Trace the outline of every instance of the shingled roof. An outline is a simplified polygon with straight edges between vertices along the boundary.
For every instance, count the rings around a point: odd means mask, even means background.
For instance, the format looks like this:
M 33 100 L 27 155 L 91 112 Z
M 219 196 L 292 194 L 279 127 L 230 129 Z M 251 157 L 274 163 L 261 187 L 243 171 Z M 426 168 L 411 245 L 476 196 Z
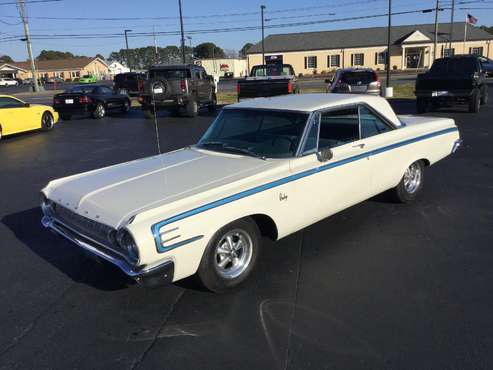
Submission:
M 265 47 L 265 52 L 271 53 L 276 52 L 301 51 L 364 47 L 379 46 L 383 46 L 387 45 L 387 27 L 374 27 L 372 28 L 364 28 L 341 30 L 295 33 L 271 35 L 267 36 L 264 41 Z M 419 31 L 433 41 L 434 35 L 434 24 L 420 24 L 416 25 L 393 26 L 391 34 L 391 43 L 395 45 L 400 43 L 407 37 L 416 31 Z M 467 36 L 467 41 L 484 40 L 489 40 L 493 39 L 493 35 L 477 27 L 468 25 Z M 452 41 L 463 41 L 465 22 L 458 22 L 454 24 Z M 449 38 L 450 23 L 439 23 L 438 42 L 446 42 Z M 248 49 L 247 54 L 258 53 L 262 52 L 261 42 L 259 42 Z
M 50 60 L 36 61 L 36 69 L 42 72 L 66 70 L 78 69 L 82 69 L 94 60 L 100 58 L 93 58 L 83 57 L 81 58 L 66 59 L 54 60 Z M 27 61 L 23 62 L 15 62 L 9 64 L 25 69 L 30 69 L 30 62 Z

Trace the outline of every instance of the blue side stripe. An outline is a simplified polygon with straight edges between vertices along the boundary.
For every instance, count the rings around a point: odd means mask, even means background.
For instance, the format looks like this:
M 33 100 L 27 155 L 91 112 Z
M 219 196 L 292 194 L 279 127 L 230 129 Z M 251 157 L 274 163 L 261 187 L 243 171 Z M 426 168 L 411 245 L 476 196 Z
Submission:
M 309 176 L 371 156 L 379 154 L 390 150 L 434 137 L 452 132 L 458 131 L 458 127 L 454 127 L 438 131 L 411 139 L 409 139 L 363 153 L 341 160 L 298 173 L 290 176 L 261 185 L 221 199 L 179 214 L 154 224 L 151 228 L 155 241 L 158 253 L 162 253 L 170 250 L 176 248 L 178 243 L 168 246 L 162 246 L 159 231 L 163 226 L 223 205 L 255 194 Z

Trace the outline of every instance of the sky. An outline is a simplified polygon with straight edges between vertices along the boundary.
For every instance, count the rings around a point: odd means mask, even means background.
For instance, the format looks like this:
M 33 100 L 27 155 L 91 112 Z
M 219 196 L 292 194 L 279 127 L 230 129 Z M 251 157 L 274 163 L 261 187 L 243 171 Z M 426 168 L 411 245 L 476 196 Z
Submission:
M 32 36 L 42 36 L 47 39 L 33 39 L 33 50 L 35 57 L 43 49 L 67 51 L 77 55 L 93 56 L 99 53 L 106 57 L 112 52 L 126 47 L 122 30 L 130 28 L 129 47 L 139 47 L 153 45 L 152 35 L 132 35 L 138 33 L 179 31 L 179 19 L 178 0 L 63 0 L 55 2 L 26 3 Z M 221 29 L 216 33 L 188 33 L 192 40 L 187 40 L 187 45 L 210 41 L 225 49 L 239 50 L 247 42 L 257 42 L 262 38 L 260 29 L 242 31 L 225 29 L 260 25 L 260 5 L 265 5 L 265 26 L 327 20 L 341 20 L 332 22 L 307 25 L 293 25 L 283 28 L 266 29 L 266 35 L 272 34 L 382 26 L 387 26 L 387 17 L 379 17 L 351 20 L 346 18 L 383 14 L 387 12 L 388 0 L 254 0 L 246 1 L 224 0 L 182 0 L 185 32 L 216 29 Z M 18 16 L 16 5 L 8 4 L 14 0 L 0 0 L 0 55 L 7 54 L 17 61 L 28 59 L 25 43 L 18 39 L 6 41 L 10 37 L 23 37 L 23 29 Z M 456 4 L 463 1 L 463 5 L 456 5 L 455 20 L 463 21 L 467 12 L 479 19 L 478 25 L 493 26 L 493 0 L 456 0 Z M 434 8 L 436 0 L 392 0 L 393 12 Z M 393 25 L 434 23 L 434 13 L 416 13 L 393 16 Z M 158 46 L 179 45 L 180 35 L 157 35 Z M 439 11 L 439 22 L 450 22 L 450 10 Z M 449 8 L 451 0 L 441 0 L 442 7 Z M 128 18 L 116 20 L 99 20 L 94 18 Z M 71 20 L 66 17 L 77 17 L 90 19 Z M 64 35 L 62 39 L 55 39 L 52 35 Z M 61 19 L 39 19 L 35 17 L 49 17 Z M 466 11 L 459 8 L 470 7 Z

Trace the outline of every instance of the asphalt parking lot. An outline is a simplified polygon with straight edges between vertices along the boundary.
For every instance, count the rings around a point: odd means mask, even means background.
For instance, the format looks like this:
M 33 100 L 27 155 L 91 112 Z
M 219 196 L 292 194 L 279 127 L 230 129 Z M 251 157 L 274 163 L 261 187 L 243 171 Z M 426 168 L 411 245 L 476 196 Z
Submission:
M 94 263 L 68 242 L 42 228 L 38 204 L 39 190 L 52 179 L 155 154 L 157 147 L 154 122 L 144 120 L 141 111 L 132 110 L 129 115 L 115 115 L 102 120 L 78 119 L 61 123 L 50 132 L 35 132 L 6 137 L 0 143 L 0 236 L 2 256 L 0 263 L 0 369 L 197 369 L 493 369 L 493 168 L 492 121 L 493 105 L 492 101 L 477 114 L 470 114 L 459 108 L 452 108 L 431 114 L 456 119 L 465 144 L 458 152 L 428 169 L 422 197 L 412 205 L 393 204 L 381 197 L 364 202 L 275 243 L 266 240 L 260 262 L 250 281 L 238 291 L 220 295 L 201 290 L 191 279 L 158 289 L 147 289 L 128 284 L 122 274 L 112 267 Z M 194 119 L 162 116 L 157 120 L 162 151 L 169 151 L 195 142 L 215 117 L 207 112 Z M 397 113 L 414 113 L 414 104 L 409 101 L 394 101 Z

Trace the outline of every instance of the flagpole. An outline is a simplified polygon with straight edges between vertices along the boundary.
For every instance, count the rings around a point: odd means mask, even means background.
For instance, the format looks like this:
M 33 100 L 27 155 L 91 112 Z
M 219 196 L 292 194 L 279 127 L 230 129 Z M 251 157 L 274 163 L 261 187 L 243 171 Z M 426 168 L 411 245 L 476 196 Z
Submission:
M 467 30 L 468 18 L 466 14 L 466 20 L 464 30 L 464 37 L 463 50 L 463 54 L 466 54 L 466 46 Z

